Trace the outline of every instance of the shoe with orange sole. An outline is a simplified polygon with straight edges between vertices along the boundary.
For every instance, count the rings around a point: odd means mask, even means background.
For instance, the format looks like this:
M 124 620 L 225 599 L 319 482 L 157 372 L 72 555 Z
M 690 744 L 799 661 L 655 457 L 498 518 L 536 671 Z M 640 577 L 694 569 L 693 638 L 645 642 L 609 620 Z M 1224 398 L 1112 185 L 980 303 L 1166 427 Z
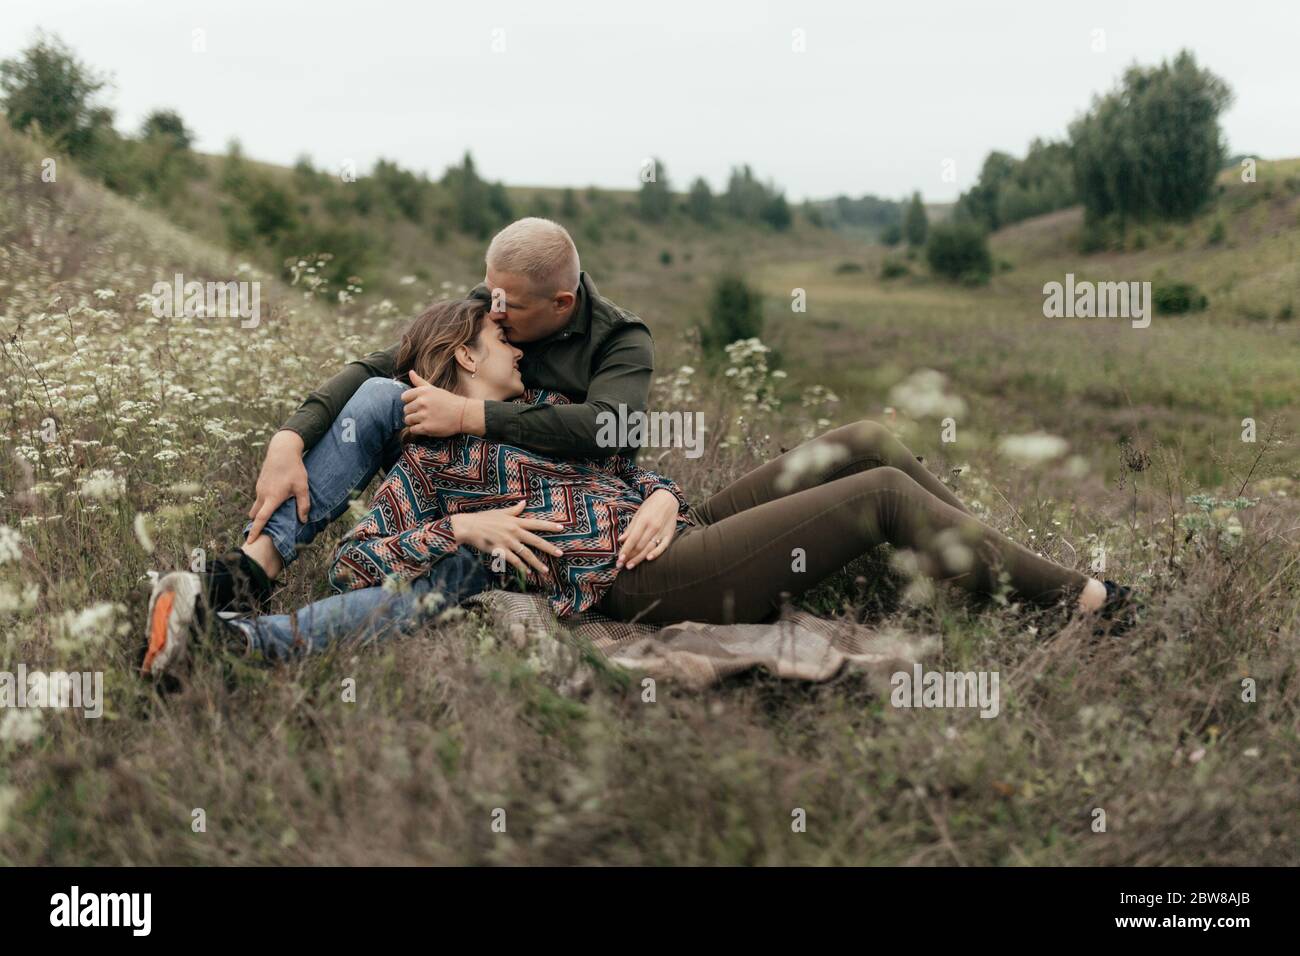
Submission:
M 169 573 L 158 578 L 153 588 L 149 604 L 147 630 L 147 648 L 141 668 L 141 676 L 157 678 L 167 671 L 176 669 L 185 658 L 191 641 L 204 624 L 204 612 L 201 582 L 197 574 L 186 571 Z

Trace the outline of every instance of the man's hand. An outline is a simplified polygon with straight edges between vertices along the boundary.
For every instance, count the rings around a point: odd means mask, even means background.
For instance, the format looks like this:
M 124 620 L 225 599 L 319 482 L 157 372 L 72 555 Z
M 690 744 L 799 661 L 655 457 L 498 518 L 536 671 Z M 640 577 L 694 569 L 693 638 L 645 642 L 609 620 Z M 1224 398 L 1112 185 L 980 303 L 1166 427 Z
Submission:
M 458 544 L 466 544 L 486 554 L 495 556 L 499 554 L 510 564 L 527 575 L 529 565 L 543 577 L 548 576 L 547 566 L 533 553 L 533 548 L 556 557 L 564 554 L 559 547 L 537 536 L 533 531 L 563 531 L 564 525 L 541 519 L 520 516 L 525 504 L 523 499 L 510 508 L 452 515 L 450 522 Z
M 678 512 L 678 499 L 670 492 L 662 488 L 657 490 L 644 500 L 625 531 L 616 566 L 620 569 L 625 566 L 630 570 L 643 560 L 653 560 L 667 548 L 675 536 Z
M 246 541 L 250 543 L 259 536 L 270 517 L 280 505 L 291 497 L 296 497 L 299 520 L 305 523 L 309 517 L 310 501 L 307 471 L 303 462 L 304 442 L 294 431 L 282 430 L 275 433 L 269 443 L 256 486 L 256 499 L 247 516 L 254 520 Z
M 414 387 L 403 392 L 401 398 L 405 406 L 404 422 L 413 434 L 431 437 L 448 437 L 460 434 L 463 426 L 468 399 L 446 390 L 429 384 L 412 370 L 408 375 Z

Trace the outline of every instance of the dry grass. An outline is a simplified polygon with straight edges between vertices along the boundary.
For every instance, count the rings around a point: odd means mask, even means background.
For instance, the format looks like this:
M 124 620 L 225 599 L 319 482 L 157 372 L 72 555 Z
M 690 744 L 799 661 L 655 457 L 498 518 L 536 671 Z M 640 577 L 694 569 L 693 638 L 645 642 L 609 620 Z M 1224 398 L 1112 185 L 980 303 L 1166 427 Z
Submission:
M 957 487 L 993 523 L 1078 567 L 1104 541 L 1114 576 L 1140 584 L 1151 600 L 1142 624 L 1123 639 L 1095 641 L 1080 623 L 941 593 L 932 604 L 900 607 L 878 565 L 864 565 L 818 589 L 809 602 L 945 638 L 939 669 L 994 669 L 1002 675 L 1002 715 L 894 709 L 856 673 L 816 687 L 750 677 L 703 694 L 661 685 L 656 704 L 642 704 L 638 685 L 571 646 L 517 648 L 471 617 L 454 620 L 419 637 L 266 669 L 212 656 L 199 659 L 183 692 L 161 696 L 133 675 L 148 569 L 182 565 L 196 546 L 214 552 L 233 539 L 266 434 L 322 372 L 393 334 L 402 316 L 374 306 L 326 307 L 266 279 L 275 313 L 259 330 L 238 330 L 227 320 L 153 321 L 134 298 L 177 270 L 200 278 L 233 278 L 238 264 L 210 246 L 63 174 L 59 184 L 39 184 L 27 145 L 0 139 L 0 325 L 5 355 L 0 522 L 21 530 L 24 562 L 2 566 L 3 580 L 40 586 L 36 609 L 4 618 L 3 667 L 103 669 L 108 707 L 101 721 L 47 711 L 33 738 L 0 740 L 0 864 L 304 863 L 1296 864 L 1300 690 L 1296 669 L 1300 588 L 1293 446 L 1275 445 L 1250 476 L 1239 536 L 1222 513 L 1187 531 L 1191 492 L 1235 495 L 1259 446 L 1232 444 L 1233 420 L 1254 412 L 1264 424 L 1295 410 L 1295 330 L 1261 328 L 1213 313 L 1158 332 L 1147 345 L 1103 338 L 1100 361 L 1081 361 L 1094 330 L 1077 324 L 1046 329 L 1022 293 L 1064 263 L 1023 258 L 987 292 L 954 291 L 922 280 L 885 287 L 868 272 L 836 277 L 837 262 L 875 256 L 826 236 L 752 243 L 791 381 L 828 383 L 841 393 L 840 421 L 878 414 L 893 383 L 919 365 L 942 368 L 973 409 L 950 451 L 930 426 L 896 423 L 935 469 L 969 464 Z M 672 270 L 636 244 L 614 244 L 591 257 L 611 267 L 601 286 L 654 321 L 667 371 L 692 352 L 675 334 L 697 319 L 710 273 L 738 252 L 739 237 L 684 235 Z M 806 423 L 792 400 L 760 439 L 691 464 L 661 463 L 699 495 L 795 439 Z M 1015 470 L 995 455 L 996 437 L 1041 426 L 1067 437 L 1089 472 Z M 62 635 L 59 616 L 103 601 L 120 606 L 109 633 Z M 327 540 L 306 557 L 280 601 L 285 607 L 320 593 Z M 1149 469 L 1126 473 L 1110 438 L 1123 433 L 1152 454 Z M 96 468 L 122 479 L 120 495 L 94 499 L 78 491 Z M 809 315 L 776 321 L 794 286 L 809 289 Z M 724 415 L 723 389 L 696 381 L 711 414 Z M 147 554 L 132 529 L 146 514 L 155 550 Z M 793 809 L 807 810 L 807 833 L 791 832 Z M 1257 701 L 1242 702 L 1242 677 L 1257 681 Z M 1107 832 L 1092 832 L 1094 809 L 1106 810 Z M 191 829 L 194 809 L 206 812 L 206 833 Z M 495 809 L 506 811 L 506 833 L 492 831 Z M 58 424 L 53 443 L 39 437 L 47 418 Z M 346 678 L 356 680 L 357 702 L 342 699 Z

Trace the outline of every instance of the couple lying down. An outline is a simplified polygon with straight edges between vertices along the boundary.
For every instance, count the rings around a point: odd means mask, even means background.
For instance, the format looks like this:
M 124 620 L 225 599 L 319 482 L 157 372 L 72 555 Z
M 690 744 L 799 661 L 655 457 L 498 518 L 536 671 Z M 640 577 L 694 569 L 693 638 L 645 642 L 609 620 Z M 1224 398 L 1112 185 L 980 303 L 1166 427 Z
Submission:
M 215 635 L 220 644 L 276 660 L 353 636 L 373 638 L 402 632 L 479 592 L 522 577 L 527 589 L 544 593 L 560 617 L 593 609 L 619 619 L 663 622 L 755 623 L 773 616 L 786 595 L 797 596 L 883 542 L 915 553 L 923 573 L 979 593 L 995 591 L 1003 572 L 1017 597 L 1041 605 L 1073 600 L 1081 613 L 1108 611 L 1126 599 L 1126 591 L 1038 556 L 981 522 L 885 428 L 867 420 L 839 427 L 755 469 L 705 501 L 691 503 L 672 479 L 638 466 L 629 452 L 584 458 L 530 449 L 491 433 L 514 430 L 516 439 L 541 422 L 564 428 L 569 401 L 559 390 L 526 386 L 520 367 L 527 354 L 511 342 L 514 320 L 476 296 L 433 305 L 410 326 L 393 358 L 393 375 L 366 378 L 302 461 L 311 480 L 309 511 L 290 498 L 274 511 L 263 534 L 203 575 L 176 571 L 159 579 L 151 596 L 143 674 L 155 676 L 178 668 L 197 634 Z M 386 464 L 390 465 L 365 517 L 341 540 L 328 573 L 337 593 L 286 615 L 259 614 L 277 573 L 303 545 L 347 509 L 349 498 Z M 452 434 L 431 437 L 412 428 L 413 388 L 452 403 Z M 590 310 L 596 291 L 583 273 L 576 307 Z M 551 408 L 546 418 L 504 418 Z

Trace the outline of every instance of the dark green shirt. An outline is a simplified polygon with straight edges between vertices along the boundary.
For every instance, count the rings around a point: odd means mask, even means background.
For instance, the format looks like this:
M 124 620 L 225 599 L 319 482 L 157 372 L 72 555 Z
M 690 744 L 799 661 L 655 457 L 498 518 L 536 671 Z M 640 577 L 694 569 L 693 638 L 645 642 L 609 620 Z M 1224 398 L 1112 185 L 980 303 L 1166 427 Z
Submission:
M 566 405 L 533 405 L 488 400 L 485 404 L 486 438 L 565 458 L 605 458 L 620 451 L 634 455 L 636 450 L 598 446 L 596 439 L 599 429 L 597 417 L 603 410 L 617 415 L 621 404 L 629 412 L 646 410 L 654 362 L 653 344 L 649 330 L 640 318 L 601 296 L 588 275 L 582 272 L 574 311 L 567 326 L 541 341 L 518 345 L 524 355 L 519 366 L 525 387 L 558 390 L 575 404 Z M 367 378 L 395 376 L 398 345 L 350 363 L 307 397 L 283 427 L 302 436 L 306 450 L 311 448 L 326 434 L 343 407 Z M 490 291 L 481 283 L 469 295 L 490 301 Z

